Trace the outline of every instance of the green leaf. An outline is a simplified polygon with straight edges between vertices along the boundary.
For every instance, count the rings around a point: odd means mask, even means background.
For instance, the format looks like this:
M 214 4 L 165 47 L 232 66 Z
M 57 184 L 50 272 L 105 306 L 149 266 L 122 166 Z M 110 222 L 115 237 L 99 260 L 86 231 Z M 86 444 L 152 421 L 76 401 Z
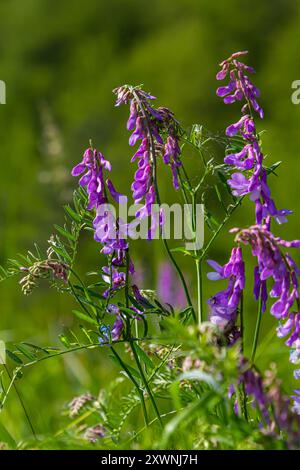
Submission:
M 126 316 L 126 314 L 132 316 L 130 317 L 135 316 L 136 316 L 136 312 L 133 310 L 129 308 L 124 307 L 119 304 L 118 303 L 121 312 L 125 314 Z
M 38 351 L 42 352 L 46 354 L 49 354 L 49 351 L 46 349 L 28 342 L 24 342 L 21 344 L 23 344 L 31 348 L 36 352 Z
M 91 324 L 98 326 L 98 324 L 96 320 L 90 317 L 86 314 L 80 311 L 76 310 L 72 310 L 72 314 L 73 312 L 75 316 L 81 320 L 83 320 Z
M 51 245 L 52 248 L 55 253 L 64 260 L 66 260 L 70 263 L 72 263 L 72 259 L 71 257 L 66 250 L 62 248 L 55 245 Z
M 178 247 L 170 249 L 171 252 L 175 252 L 182 253 L 189 256 L 194 257 L 194 256 L 191 251 L 187 250 L 183 247 Z
M 179 381 L 182 380 L 187 380 L 204 382 L 210 386 L 215 390 L 217 391 L 219 389 L 219 385 L 216 381 L 212 375 L 200 370 L 194 369 L 196 370 L 191 370 L 181 374 L 178 379 Z
M 73 242 L 77 241 L 76 240 L 76 237 L 64 228 L 63 228 L 60 226 L 55 224 L 54 226 L 57 231 L 63 236 Z
M 27 348 L 20 344 L 15 345 L 15 347 L 26 357 L 31 361 L 36 359 L 36 355 L 32 354 Z
M 5 442 L 10 448 L 15 449 L 16 449 L 17 445 L 15 441 L 9 432 L 0 421 L 0 441 Z
M 139 380 L 140 380 L 140 375 L 138 371 L 134 368 L 123 361 L 127 369 L 128 369 L 132 376 L 133 376 Z M 112 355 L 108 356 L 111 358 L 114 363 L 116 363 L 120 368 L 120 363 L 116 357 Z M 128 374 L 123 370 L 120 372 L 127 377 L 128 377 Z
M 89 341 L 90 343 L 94 343 L 93 342 L 89 333 L 88 330 L 81 325 L 79 325 L 79 327 L 82 331 Z
M 6 353 L 9 358 L 13 361 L 19 365 L 23 364 L 23 362 L 16 354 L 11 351 L 7 349 L 6 348 Z
M 70 218 L 76 222 L 80 223 L 82 219 L 81 216 L 68 205 L 65 205 L 64 208 L 67 213 L 70 217 Z
M 277 175 L 275 171 L 280 165 L 281 165 L 282 161 L 279 161 L 275 163 L 269 167 L 264 167 L 269 175 L 270 172 L 271 173 L 273 173 L 276 177 Z
M 147 354 L 141 349 L 139 345 L 135 342 L 135 343 L 134 347 L 138 355 L 140 360 L 144 363 L 146 367 L 153 370 L 154 369 L 154 365 L 153 363 Z
M 72 347 L 71 346 L 69 339 L 64 334 L 60 334 L 59 337 L 59 339 L 64 346 L 68 348 Z

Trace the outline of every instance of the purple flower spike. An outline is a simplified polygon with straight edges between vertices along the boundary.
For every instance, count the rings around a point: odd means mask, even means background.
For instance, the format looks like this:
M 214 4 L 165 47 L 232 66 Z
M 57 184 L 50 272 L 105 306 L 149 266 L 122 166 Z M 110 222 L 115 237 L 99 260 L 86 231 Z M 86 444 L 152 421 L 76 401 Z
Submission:
M 238 170 L 247 173 L 233 173 L 231 178 L 228 183 L 232 190 L 234 196 L 239 197 L 249 194 L 251 199 L 255 203 L 256 223 L 263 224 L 270 215 L 280 224 L 287 221 L 286 216 L 292 212 L 286 209 L 278 210 L 270 194 L 270 190 L 267 181 L 267 174 L 263 167 L 263 163 L 264 157 L 260 148 L 259 137 L 257 134 L 252 116 L 252 111 L 257 112 L 262 119 L 264 114 L 262 109 L 258 104 L 257 99 L 260 95 L 260 91 L 250 80 L 248 74 L 253 74 L 255 70 L 236 59 L 247 52 L 237 52 L 221 63 L 221 71 L 217 76 L 218 81 L 225 78 L 229 72 L 230 78 L 229 85 L 217 88 L 217 95 L 223 98 L 225 104 L 230 104 L 244 99 L 245 103 L 242 108 L 242 116 L 239 121 L 227 127 L 226 134 L 229 138 L 240 134 L 245 144 L 243 149 L 238 152 L 226 155 L 224 162 Z
M 226 289 L 218 293 L 208 300 L 208 304 L 210 308 L 210 321 L 218 326 L 225 333 L 232 333 L 234 328 L 238 310 L 238 307 L 245 284 L 245 270 L 241 248 L 233 248 L 229 262 L 223 266 L 221 266 L 213 260 L 209 260 L 208 263 L 216 272 L 208 273 L 208 278 L 212 280 L 228 279 L 228 284 Z M 235 334 L 234 338 L 236 341 L 237 337 Z
M 286 241 L 274 236 L 269 230 L 268 225 L 256 225 L 243 230 L 235 229 L 230 231 L 236 234 L 236 242 L 251 246 L 253 255 L 257 258 L 258 265 L 255 269 L 254 278 L 254 295 L 257 300 L 261 296 L 262 304 L 262 311 L 266 310 L 267 295 L 266 280 L 273 280 L 273 284 L 269 297 L 277 299 L 273 304 L 271 308 L 270 313 L 278 319 L 280 323 L 277 329 L 277 334 L 279 338 L 289 336 L 286 344 L 293 349 L 289 360 L 294 363 L 300 363 L 300 321 L 298 283 L 299 269 L 291 256 L 287 253 L 282 253 L 281 247 L 300 247 L 299 240 L 291 241 Z M 296 303 L 296 311 L 294 308 Z

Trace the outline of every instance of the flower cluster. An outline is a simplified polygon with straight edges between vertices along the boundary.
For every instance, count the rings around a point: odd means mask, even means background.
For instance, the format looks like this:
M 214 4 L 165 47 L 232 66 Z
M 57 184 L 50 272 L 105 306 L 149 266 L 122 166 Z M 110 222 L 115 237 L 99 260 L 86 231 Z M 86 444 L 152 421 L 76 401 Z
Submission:
M 286 209 L 278 210 L 271 196 L 269 187 L 267 183 L 267 172 L 263 165 L 264 158 L 260 146 L 259 137 L 257 133 L 252 113 L 253 109 L 262 119 L 264 114 L 262 109 L 257 102 L 257 98 L 260 94 L 259 90 L 253 84 L 247 74 L 253 74 L 255 70 L 236 59 L 240 56 L 248 53 L 246 52 L 239 52 L 234 54 L 228 59 L 221 63 L 221 70 L 217 75 L 217 80 L 222 80 L 229 74 L 230 80 L 228 85 L 217 88 L 217 95 L 223 98 L 225 103 L 228 104 L 238 101 L 246 100 L 242 108 L 242 116 L 239 121 L 227 127 L 226 133 L 229 138 L 239 134 L 243 140 L 244 146 L 240 151 L 226 155 L 224 162 L 232 166 L 238 171 L 233 173 L 228 182 L 232 189 L 235 196 L 239 197 L 250 193 L 250 198 L 255 202 L 256 210 L 256 222 L 260 224 L 270 215 L 279 223 L 286 222 L 286 216 L 292 212 Z
M 227 264 L 221 266 L 216 262 L 212 260 L 208 260 L 208 264 L 216 271 L 207 274 L 210 280 L 215 280 L 228 279 L 228 284 L 225 290 L 219 292 L 207 301 L 210 308 L 210 321 L 215 324 L 225 333 L 234 333 L 231 343 L 238 339 L 238 332 L 234 328 L 235 323 L 237 316 L 239 303 L 245 284 L 245 268 L 241 248 L 237 247 L 232 250 L 230 259 Z
M 38 279 L 50 279 L 52 278 L 60 280 L 67 284 L 68 272 L 68 266 L 62 262 L 50 260 L 49 260 L 35 262 L 32 266 L 28 267 L 21 267 L 20 270 L 26 274 L 20 281 L 20 285 L 22 286 L 22 290 L 25 295 L 29 295 L 37 285 Z
M 270 424 L 269 403 L 268 399 L 265 393 L 263 383 L 263 379 L 261 375 L 256 371 L 249 367 L 249 366 L 244 358 L 241 362 L 240 367 L 241 371 L 239 379 L 239 384 L 243 384 L 245 391 L 248 396 L 252 398 L 252 408 L 256 407 L 260 412 L 266 424 L 268 425 Z
M 262 311 L 265 311 L 268 294 L 266 286 L 266 281 L 272 278 L 273 284 L 269 296 L 277 299 L 273 304 L 271 308 L 271 314 L 275 316 L 280 322 L 277 332 L 278 337 L 284 337 L 290 335 L 286 343 L 292 350 L 290 358 L 292 363 L 300 363 L 300 308 L 298 288 L 298 278 L 300 271 L 292 257 L 288 253 L 284 253 L 281 249 L 288 248 L 300 248 L 300 240 L 286 241 L 274 236 L 268 229 L 266 225 L 256 225 L 243 230 L 237 229 L 232 229 L 231 232 L 236 234 L 236 242 L 251 246 L 253 255 L 257 258 L 258 265 L 255 267 L 254 284 L 254 294 L 256 298 L 261 297 L 262 305 Z M 296 370 L 294 376 L 299 377 L 300 370 Z M 294 306 L 296 302 L 296 311 L 294 311 Z
M 263 164 L 264 159 L 254 121 L 254 113 L 258 113 L 261 119 L 264 115 L 263 111 L 257 101 L 260 93 L 248 76 L 255 72 L 253 68 L 242 63 L 239 58 L 248 52 L 238 52 L 220 64 L 221 68 L 217 75 L 217 80 L 224 80 L 229 74 L 229 84 L 217 88 L 217 95 L 223 98 L 226 105 L 239 101 L 243 101 L 242 116 L 239 121 L 227 127 L 226 132 L 228 137 L 240 136 L 244 147 L 233 153 L 226 154 L 224 162 L 235 169 L 228 181 L 234 196 L 240 197 L 250 193 L 250 199 L 255 202 L 256 224 L 246 229 L 232 229 L 231 233 L 236 233 L 235 241 L 239 246 L 231 251 L 240 250 L 242 244 L 251 246 L 253 256 L 258 260 L 254 270 L 254 295 L 256 300 L 260 300 L 261 313 L 265 311 L 268 297 L 276 299 L 271 308 L 271 312 L 280 322 L 276 332 L 279 337 L 289 337 L 286 343 L 291 349 L 290 361 L 296 364 L 300 363 L 300 306 L 298 290 L 298 278 L 300 271 L 293 259 L 288 253 L 283 252 L 285 248 L 300 248 L 300 241 L 296 240 L 289 242 L 274 236 L 270 230 L 272 217 L 279 223 L 287 222 L 286 216 L 292 212 L 286 209 L 278 210 L 271 195 L 267 180 L 268 173 Z M 224 279 L 229 277 L 229 283 L 227 289 L 218 293 L 208 301 L 211 311 L 210 315 L 213 322 L 222 324 L 226 320 L 235 323 L 237 315 L 238 300 L 245 283 L 244 270 L 238 267 L 233 273 L 232 254 L 229 263 L 223 267 L 212 261 L 207 262 L 217 271 L 208 275 L 209 279 Z M 250 367 L 246 372 L 240 376 L 245 386 L 246 393 L 254 396 L 259 407 L 266 418 L 264 407 L 264 399 L 261 393 L 262 387 Z M 295 405 L 293 409 L 298 410 L 300 401 L 298 390 L 294 396 Z M 294 374 L 296 378 L 300 378 L 300 370 L 296 370 Z M 268 279 L 274 281 L 268 292 Z M 238 284 L 238 291 L 233 289 Z M 229 265 L 230 276 L 227 275 Z
M 142 205 L 136 213 L 137 222 L 149 216 L 152 216 L 152 223 L 148 235 L 149 239 L 153 238 L 154 234 L 158 227 L 163 225 L 163 215 L 161 209 L 158 214 L 152 210 L 154 204 L 160 204 L 157 186 L 157 182 L 156 169 L 158 156 L 162 157 L 164 163 L 170 166 L 173 177 L 173 184 L 175 189 L 179 189 L 178 173 L 178 167 L 181 167 L 180 156 L 181 151 L 178 140 L 177 129 L 177 123 L 172 112 L 166 108 L 163 107 L 156 109 L 152 106 L 151 102 L 157 98 L 145 92 L 139 87 L 131 87 L 126 85 L 113 90 L 117 97 L 116 106 L 123 104 L 130 104 L 130 114 L 127 123 L 127 129 L 132 132 L 128 142 L 132 147 L 140 140 L 140 146 L 131 159 L 132 162 L 138 160 L 138 167 L 135 173 L 133 182 L 131 186 L 134 202 Z M 164 141 L 163 135 L 166 135 L 166 143 Z
M 123 271 L 119 272 L 118 268 L 126 266 L 127 262 L 129 263 L 129 272 L 134 273 L 134 267 L 128 256 L 128 244 L 126 240 L 127 232 L 127 227 L 121 219 L 116 219 L 114 214 L 109 205 L 108 194 L 118 203 L 122 202 L 121 198 L 127 199 L 123 195 L 116 190 L 111 180 L 105 178 L 104 170 L 111 171 L 111 165 L 99 151 L 90 147 L 84 153 L 82 161 L 72 169 L 72 176 L 78 176 L 84 173 L 79 182 L 81 186 L 86 187 L 88 196 L 88 203 L 87 210 L 96 210 L 96 216 L 93 222 L 95 240 L 103 245 L 101 252 L 110 257 L 110 265 L 103 268 L 103 279 L 110 287 L 104 292 L 103 297 L 108 298 L 114 293 L 125 286 L 126 275 Z

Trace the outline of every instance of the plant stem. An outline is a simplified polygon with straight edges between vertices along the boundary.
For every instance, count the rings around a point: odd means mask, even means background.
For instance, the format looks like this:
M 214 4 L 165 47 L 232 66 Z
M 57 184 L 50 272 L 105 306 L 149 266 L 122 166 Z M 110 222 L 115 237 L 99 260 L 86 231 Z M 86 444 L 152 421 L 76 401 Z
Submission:
M 129 306 L 129 253 L 127 248 L 126 255 L 126 267 L 125 284 L 125 300 L 126 308 L 130 307 Z
M 130 372 L 126 365 L 123 361 L 122 359 L 113 347 L 111 347 L 111 350 L 118 361 L 120 365 L 124 370 L 132 382 L 134 386 L 135 386 L 140 398 L 141 403 L 146 427 L 148 427 L 149 424 L 148 415 L 144 398 L 144 394 L 139 385 L 133 376 Z M 130 341 L 131 349 L 133 343 L 131 342 Z
M 241 349 L 242 355 L 244 352 L 244 319 L 243 310 L 244 302 L 243 291 L 241 292 L 240 305 L 240 325 L 241 343 Z
M 195 261 L 196 265 L 197 279 L 197 295 L 198 315 L 198 325 L 200 326 L 203 320 L 203 316 L 202 293 L 202 263 L 201 259 L 196 259 Z
M 172 253 L 168 245 L 167 241 L 163 237 L 163 242 L 166 250 L 171 261 L 173 265 L 176 270 L 179 277 L 181 281 L 189 307 L 191 307 L 191 309 L 194 320 L 196 320 L 196 316 L 195 312 L 189 292 L 184 276 Z
M 22 408 L 32 433 L 35 439 L 37 440 L 37 438 L 31 419 L 28 413 L 23 400 L 21 396 L 15 383 L 16 374 L 15 376 L 15 373 L 13 377 L 12 377 L 6 365 L 4 363 L 4 367 L 10 380 L 15 391 Z
M 243 356 L 244 350 L 244 301 L 243 292 L 241 293 L 240 304 L 240 324 L 241 344 L 241 352 Z M 247 402 L 247 396 L 244 382 L 243 382 L 241 387 L 242 403 L 242 413 L 245 419 L 248 421 Z
M 157 418 L 162 426 L 162 422 L 160 414 L 155 400 L 150 387 L 146 378 L 142 367 L 137 353 L 136 351 L 134 342 L 130 341 L 130 344 L 135 360 L 141 376 L 141 378 L 147 391 L 149 395 L 149 397 L 155 411 Z
M 261 289 L 260 289 L 258 306 L 258 310 L 256 324 L 254 336 L 252 351 L 251 356 L 251 362 L 254 363 L 257 346 L 258 342 L 260 329 L 262 314 L 262 306 L 261 293 Z
M 196 268 L 197 276 L 197 298 L 198 304 L 197 302 L 198 312 L 198 324 L 200 325 L 203 319 L 202 316 L 202 269 L 201 258 L 198 257 L 197 251 L 194 251 Z M 184 172 L 185 177 L 189 185 L 192 196 L 192 211 L 190 211 L 191 224 L 194 234 L 196 230 L 196 195 L 191 186 L 189 181 L 188 176 L 184 168 L 184 165 L 182 165 L 182 169 Z M 186 205 L 190 207 L 188 199 L 181 175 L 180 171 L 178 169 L 177 173 L 181 184 L 181 188 L 184 200 Z M 194 317 L 194 320 L 197 321 L 197 318 Z
M 238 206 L 240 205 L 243 198 L 244 197 L 241 197 L 232 208 L 231 210 L 225 217 L 211 238 L 208 243 L 205 247 L 201 253 L 201 259 L 203 259 L 210 247 L 217 237 L 222 229 Z

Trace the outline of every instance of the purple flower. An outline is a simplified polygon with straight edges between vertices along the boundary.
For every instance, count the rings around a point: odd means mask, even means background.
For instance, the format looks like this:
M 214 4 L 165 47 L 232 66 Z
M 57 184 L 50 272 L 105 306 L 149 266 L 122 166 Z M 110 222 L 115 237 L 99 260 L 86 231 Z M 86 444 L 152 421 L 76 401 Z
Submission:
M 208 279 L 213 280 L 228 279 L 228 284 L 226 289 L 219 292 L 208 300 L 208 304 L 210 309 L 210 321 L 219 326 L 222 330 L 226 330 L 229 324 L 234 325 L 237 317 L 238 307 L 245 284 L 245 270 L 241 248 L 233 248 L 233 249 L 228 263 L 222 266 L 212 260 L 208 260 L 208 264 L 216 271 L 214 272 L 208 273 Z
M 252 397 L 252 407 L 256 407 L 261 413 L 267 425 L 270 425 L 269 401 L 268 397 L 264 390 L 262 376 L 257 372 L 250 368 L 245 359 L 242 359 L 240 366 L 241 372 L 239 379 L 239 384 L 244 383 L 245 391 L 248 397 Z
M 125 273 L 119 272 L 117 268 L 125 266 L 127 261 L 128 244 L 126 240 L 128 233 L 128 226 L 120 219 L 116 218 L 108 203 L 109 193 L 117 203 L 121 203 L 126 200 L 124 196 L 116 190 L 110 179 L 105 180 L 103 170 L 111 171 L 111 165 L 97 149 L 88 148 L 85 152 L 82 161 L 72 169 L 72 175 L 77 176 L 87 172 L 80 178 L 79 185 L 87 187 L 88 199 L 87 210 L 96 210 L 96 216 L 93 221 L 94 231 L 94 239 L 103 245 L 101 252 L 106 255 L 111 255 L 112 270 L 108 267 L 103 268 L 105 281 L 111 286 L 104 292 L 103 296 L 107 298 L 115 292 L 125 286 Z M 134 273 L 134 266 L 129 258 L 129 272 Z M 132 108 L 132 115 L 134 111 Z
M 254 69 L 237 60 L 237 57 L 247 54 L 247 52 L 237 52 L 221 63 L 221 70 L 217 75 L 217 80 L 223 80 L 229 74 L 230 78 L 229 85 L 220 87 L 217 90 L 217 95 L 223 98 L 225 104 L 230 104 L 236 101 L 240 101 L 244 98 L 254 111 L 258 112 L 261 118 L 263 118 L 263 109 L 257 104 L 257 99 L 260 95 L 259 91 L 253 84 L 247 74 L 251 74 L 256 73 Z
M 177 276 L 175 275 L 173 267 L 167 262 L 163 262 L 159 267 L 157 286 L 157 290 L 158 296 L 160 301 L 166 304 L 170 304 L 176 308 L 182 308 L 185 304 L 185 295 L 181 285 L 178 280 Z
M 111 332 L 111 337 L 114 342 L 119 340 L 122 334 L 124 328 L 124 324 L 122 319 L 121 316 L 117 316 L 117 317 L 112 327 Z
M 124 324 L 119 309 L 116 305 L 112 304 L 108 304 L 107 309 L 107 313 L 115 315 L 116 318 L 112 326 L 106 325 L 102 325 L 100 329 L 101 335 L 99 339 L 100 344 L 109 343 L 110 341 L 115 342 L 119 340 L 122 335 L 124 328 Z
M 114 90 L 117 97 L 116 105 L 125 104 L 130 104 L 130 113 L 127 125 L 128 130 L 133 131 L 129 139 L 129 144 L 132 146 L 141 141 L 138 149 L 133 156 L 131 162 L 138 160 L 138 167 L 131 187 L 135 203 L 144 203 L 144 206 L 136 214 L 136 218 L 139 220 L 152 215 L 152 225 L 149 231 L 149 238 L 151 239 L 158 225 L 162 226 L 163 220 L 152 213 L 152 207 L 156 202 L 157 196 L 154 190 L 155 185 L 154 176 L 155 178 L 154 162 L 158 157 L 162 158 L 164 163 L 170 166 L 172 175 L 174 189 L 179 189 L 178 173 L 178 169 L 181 165 L 180 156 L 181 152 L 179 144 L 179 139 L 176 131 L 178 124 L 172 112 L 166 108 L 162 107 L 155 109 L 151 102 L 157 98 L 145 92 L 139 87 L 133 87 L 125 85 Z M 166 142 L 164 142 L 163 135 L 167 135 Z M 136 226 L 135 221 L 132 226 Z
M 179 159 L 181 152 L 178 140 L 175 135 L 170 134 L 167 139 L 164 149 L 164 153 L 163 158 L 164 163 L 171 166 L 172 176 L 173 174 L 173 185 L 176 190 L 180 189 L 179 188 L 179 184 L 177 170 L 178 166 L 179 167 L 183 165 Z
M 95 149 L 89 148 L 84 153 L 82 161 L 73 168 L 72 173 L 73 176 L 78 176 L 85 172 L 87 172 L 80 178 L 79 185 L 82 186 L 87 187 L 88 199 L 89 203 L 87 209 L 90 210 L 105 202 L 106 201 L 103 169 L 111 172 L 111 164 L 104 158 L 102 154 Z
M 290 360 L 293 363 L 300 363 L 300 320 L 299 305 L 298 278 L 300 272 L 295 262 L 289 254 L 282 252 L 282 247 L 300 247 L 300 240 L 286 241 L 273 235 L 269 230 L 267 225 L 260 226 L 256 225 L 243 230 L 237 229 L 232 229 L 231 233 L 237 233 L 235 240 L 240 243 L 251 246 L 253 255 L 257 258 L 258 265 L 255 269 L 254 278 L 254 295 L 257 300 L 260 296 L 262 300 L 262 311 L 266 310 L 266 304 L 268 296 L 266 286 L 266 282 L 269 278 L 273 280 L 273 284 L 269 294 L 271 298 L 277 299 L 273 304 L 270 311 L 280 322 L 276 332 L 279 337 L 285 337 L 290 335 L 286 343 L 292 349 Z M 296 303 L 296 310 L 293 309 Z
M 234 196 L 239 197 L 249 194 L 251 199 L 255 204 L 256 222 L 259 224 L 263 223 L 267 217 L 272 216 L 280 224 L 286 222 L 286 216 L 292 212 L 286 209 L 278 210 L 271 196 L 269 187 L 267 183 L 267 173 L 263 166 L 264 157 L 261 151 L 259 140 L 252 115 L 252 110 L 256 111 L 263 119 L 263 111 L 257 102 L 260 92 L 253 84 L 247 74 L 254 74 L 254 69 L 237 60 L 237 57 L 247 54 L 246 51 L 236 53 L 221 63 L 221 72 L 217 75 L 217 79 L 221 80 L 229 74 L 230 78 L 229 85 L 217 88 L 217 95 L 223 98 L 225 103 L 228 104 L 244 99 L 245 103 L 242 108 L 242 116 L 239 121 L 227 127 L 226 132 L 227 136 L 232 137 L 239 133 L 244 142 L 244 147 L 238 152 L 229 154 L 225 156 L 224 162 L 239 171 L 233 173 L 228 183 L 232 190 Z
M 116 268 L 112 266 L 112 268 L 107 267 L 103 267 L 102 270 L 104 274 L 102 276 L 103 280 L 110 286 L 103 294 L 103 297 L 107 298 L 117 291 L 117 290 L 121 289 L 126 286 L 125 285 L 126 281 L 126 276 L 124 272 L 119 272 Z

